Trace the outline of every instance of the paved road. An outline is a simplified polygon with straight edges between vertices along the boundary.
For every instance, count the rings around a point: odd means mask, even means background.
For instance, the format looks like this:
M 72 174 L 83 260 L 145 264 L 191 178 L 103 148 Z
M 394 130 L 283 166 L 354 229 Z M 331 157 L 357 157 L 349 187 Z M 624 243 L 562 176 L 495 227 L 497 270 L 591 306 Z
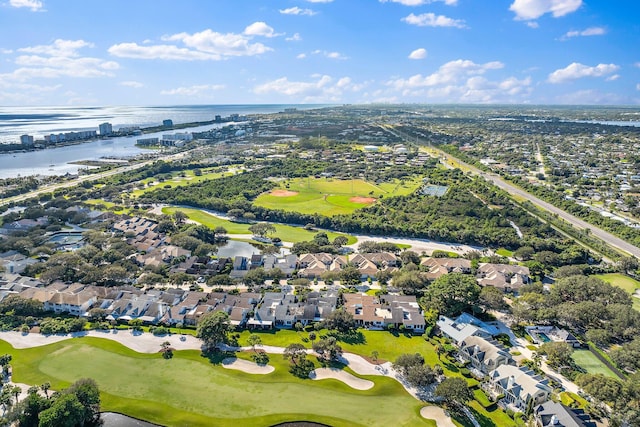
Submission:
M 640 258 L 640 248 L 631 244 L 626 241 L 563 210 L 545 201 L 506 181 L 501 177 L 494 173 L 487 173 L 452 156 L 432 146 L 432 149 L 436 151 L 444 158 L 444 162 L 449 163 L 455 162 L 472 173 L 481 176 L 486 180 L 491 182 L 511 195 L 523 198 L 529 201 L 533 204 L 563 219 L 578 229 L 588 229 L 593 237 L 598 238 L 613 247 L 636 257 Z M 407 140 L 415 140 L 404 133 L 393 130 L 393 132 Z M 389 131 L 388 127 L 383 129 Z M 426 143 L 427 142 L 418 140 L 420 142 Z

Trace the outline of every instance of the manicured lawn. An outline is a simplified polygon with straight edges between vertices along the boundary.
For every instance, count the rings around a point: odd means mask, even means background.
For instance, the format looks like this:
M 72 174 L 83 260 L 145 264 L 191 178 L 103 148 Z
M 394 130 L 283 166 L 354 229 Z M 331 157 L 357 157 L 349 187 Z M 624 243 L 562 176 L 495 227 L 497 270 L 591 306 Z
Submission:
M 623 274 L 617 273 L 608 273 L 610 274 L 595 275 L 593 276 L 603 280 L 613 285 L 621 288 L 630 294 L 634 294 L 635 290 L 640 288 L 640 282 L 634 279 Z M 636 311 L 640 311 L 640 298 L 632 297 L 633 307 Z
M 287 190 L 298 193 L 293 195 L 283 197 L 274 195 L 270 192 L 261 195 L 254 201 L 256 205 L 271 209 L 280 209 L 308 214 L 316 213 L 328 216 L 351 213 L 356 210 L 374 203 L 376 201 L 353 201 L 353 197 L 361 197 L 378 199 L 382 197 L 389 197 L 408 194 L 416 190 L 419 184 L 419 179 L 399 181 L 377 185 L 360 179 L 346 180 L 341 180 L 330 178 L 319 178 L 309 177 L 288 180 L 281 182 L 280 190 Z
M 383 377 L 364 377 L 376 383 L 371 390 L 357 391 L 335 380 L 312 381 L 295 378 L 288 371 L 288 364 L 278 355 L 271 355 L 270 363 L 277 369 L 270 375 L 254 375 L 228 370 L 214 365 L 197 351 L 176 351 L 173 360 L 163 360 L 159 354 L 140 354 L 109 340 L 83 337 L 32 349 L 16 350 L 0 340 L 0 352 L 13 354 L 14 381 L 30 384 L 40 384 L 49 380 L 54 390 L 59 389 L 82 377 L 93 377 L 100 387 L 104 410 L 121 412 L 166 425 L 205 425 L 228 426 L 246 425 L 267 426 L 286 421 L 305 420 L 320 422 L 335 426 L 412 425 L 433 425 L 420 417 L 419 410 L 423 405 L 412 397 L 394 380 Z
M 154 181 L 154 178 L 150 178 L 139 182 L 136 184 L 140 187 L 130 193 L 133 197 L 138 197 L 147 192 L 152 191 L 155 189 L 164 187 L 166 185 L 170 185 L 172 188 L 186 186 L 198 183 L 203 181 L 217 179 L 225 176 L 229 176 L 235 174 L 232 172 L 222 172 L 217 169 L 213 169 L 209 170 L 204 170 L 201 176 L 195 176 L 193 171 L 189 170 L 178 172 L 174 172 L 172 179 L 161 182 L 156 185 L 146 186 Z M 183 174 L 185 176 L 179 176 Z
M 221 226 L 225 228 L 230 235 L 237 234 L 252 234 L 249 230 L 250 224 L 234 222 L 218 218 L 212 215 L 198 209 L 170 207 L 165 207 L 162 211 L 166 214 L 171 215 L 177 210 L 184 212 L 190 219 L 211 228 Z M 287 242 L 296 242 L 313 240 L 313 237 L 318 231 L 308 231 L 301 227 L 296 227 L 279 224 L 274 224 L 276 231 L 274 237 L 278 237 Z M 352 236 L 344 234 L 332 232 L 326 232 L 331 241 L 338 236 L 344 236 L 348 238 L 348 244 L 356 243 L 356 238 Z
M 636 289 L 640 288 L 640 282 L 634 279 L 623 274 L 615 273 L 608 273 L 610 274 L 595 275 L 593 276 L 603 280 L 615 286 L 619 287 L 623 289 L 628 293 L 633 294 Z
M 497 250 L 496 253 L 497 254 L 504 257 L 509 257 L 513 256 L 513 252 L 509 250 L 504 248 L 501 248 Z
M 379 362 L 389 361 L 394 362 L 400 354 L 411 353 L 420 353 L 424 358 L 426 363 L 431 366 L 438 364 L 442 366 L 446 374 L 450 376 L 461 376 L 457 367 L 447 361 L 443 355 L 440 361 L 433 345 L 420 336 L 416 336 L 400 334 L 395 335 L 387 331 L 374 331 L 359 329 L 355 336 L 343 339 L 339 343 L 344 351 L 361 355 L 368 358 L 374 350 L 378 352 Z M 285 347 L 291 343 L 299 343 L 311 349 L 312 342 L 307 339 L 306 343 L 303 339 L 308 338 L 309 333 L 304 331 L 298 333 L 293 330 L 279 330 L 275 331 L 243 331 L 240 335 L 239 345 L 247 345 L 246 340 L 250 333 L 258 333 L 264 345 Z M 324 329 L 315 332 L 318 339 L 329 332 Z
M 579 408 L 584 408 L 589 404 L 585 399 L 578 395 L 570 392 L 561 392 L 560 397 L 561 403 L 567 406 L 571 406 L 574 402 L 578 403 Z
M 578 365 L 585 369 L 588 373 L 592 374 L 596 374 L 600 373 L 613 378 L 618 379 L 618 376 L 616 375 L 594 355 L 588 350 L 577 350 L 573 352 L 572 357 L 576 363 Z

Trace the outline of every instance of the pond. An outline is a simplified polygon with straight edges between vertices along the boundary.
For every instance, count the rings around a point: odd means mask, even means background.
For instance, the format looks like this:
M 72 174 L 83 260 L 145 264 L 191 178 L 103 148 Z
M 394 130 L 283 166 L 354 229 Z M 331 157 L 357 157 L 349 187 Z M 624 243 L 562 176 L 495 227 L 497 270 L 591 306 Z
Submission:
M 110 412 L 102 412 L 101 415 L 102 427 L 159 427 L 155 424 L 133 418 L 122 414 Z
M 237 256 L 251 257 L 251 255 L 260 253 L 260 250 L 256 247 L 246 242 L 230 240 L 224 246 L 220 246 L 216 255 L 220 258 L 224 257 L 228 257 L 233 258 Z

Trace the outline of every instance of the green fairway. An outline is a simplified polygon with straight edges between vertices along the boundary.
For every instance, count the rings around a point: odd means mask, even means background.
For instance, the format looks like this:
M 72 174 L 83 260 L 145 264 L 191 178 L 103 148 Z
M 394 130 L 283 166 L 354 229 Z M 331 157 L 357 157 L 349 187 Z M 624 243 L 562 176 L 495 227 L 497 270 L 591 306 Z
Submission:
M 592 277 L 596 277 L 601 279 L 612 285 L 619 287 L 624 290 L 628 293 L 633 295 L 637 289 L 640 289 L 640 282 L 630 277 L 623 274 L 617 273 L 611 273 L 607 274 L 595 275 Z M 632 297 L 633 307 L 636 311 L 640 311 L 640 298 Z
M 305 214 L 319 214 L 328 216 L 351 213 L 356 210 L 374 203 L 378 198 L 410 194 L 418 187 L 421 181 L 417 178 L 404 181 L 398 181 L 376 185 L 361 179 L 343 180 L 328 178 L 319 178 L 309 177 L 288 180 L 281 182 L 279 188 L 271 192 L 260 195 L 254 202 L 256 205 L 271 209 L 278 209 L 298 212 Z M 291 194 L 281 193 L 288 190 Z
M 572 357 L 576 363 L 576 364 L 585 369 L 588 373 L 593 374 L 597 374 L 599 373 L 608 376 L 612 378 L 619 379 L 617 375 L 616 375 L 594 355 L 591 351 L 587 350 L 577 350 L 573 352 Z
M 14 381 L 30 384 L 39 384 L 50 380 L 53 390 L 58 390 L 83 377 L 93 377 L 100 387 L 103 403 L 102 410 L 120 412 L 166 425 L 267 426 L 286 421 L 304 420 L 320 422 L 335 426 L 406 426 L 433 425 L 420 417 L 419 411 L 423 404 L 413 398 L 393 379 L 375 376 L 363 377 L 375 382 L 374 388 L 366 391 L 357 391 L 336 380 L 315 381 L 298 379 L 288 372 L 287 364 L 280 355 L 270 355 L 270 363 L 277 369 L 269 375 L 253 375 L 230 370 L 214 365 L 197 351 L 177 351 L 173 360 L 163 360 L 159 354 L 140 354 L 105 339 L 84 337 L 30 349 L 17 350 L 0 340 L 0 352 L 13 354 Z
M 231 237 L 235 234 L 251 234 L 249 228 L 251 224 L 234 222 L 222 219 L 198 209 L 187 208 L 166 207 L 162 209 L 163 213 L 169 215 L 173 214 L 177 210 L 184 212 L 190 219 L 211 228 L 221 226 L 225 228 Z M 273 224 L 277 230 L 273 237 L 279 237 L 284 241 L 293 243 L 312 240 L 317 231 L 310 231 L 303 228 L 279 224 Z M 327 232 L 328 238 L 332 240 L 339 236 L 345 236 L 348 240 L 348 244 L 356 243 L 356 238 L 354 236 L 332 232 Z
M 623 274 L 617 273 L 608 273 L 610 274 L 595 275 L 593 276 L 601 279 L 615 286 L 619 287 L 623 289 L 628 293 L 633 294 L 635 290 L 640 288 L 640 282 L 630 277 Z
M 171 179 L 160 182 L 156 182 L 154 178 L 149 178 L 139 182 L 137 184 L 139 188 L 130 192 L 129 194 L 134 197 L 138 197 L 147 192 L 152 191 L 157 188 L 161 188 L 169 184 L 172 188 L 190 185 L 227 176 L 233 175 L 235 172 L 224 172 L 217 169 L 203 170 L 201 176 L 196 176 L 193 170 L 187 170 L 173 173 Z

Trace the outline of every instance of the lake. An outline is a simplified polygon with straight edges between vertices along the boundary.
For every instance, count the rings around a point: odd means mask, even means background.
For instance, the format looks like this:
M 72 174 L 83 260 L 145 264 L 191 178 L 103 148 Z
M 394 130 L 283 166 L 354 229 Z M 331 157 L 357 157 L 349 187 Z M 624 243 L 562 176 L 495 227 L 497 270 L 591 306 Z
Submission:
M 251 255 L 260 253 L 259 249 L 246 242 L 231 240 L 229 240 L 226 245 L 219 247 L 217 254 L 218 258 L 229 257 L 242 256 L 247 257 L 251 257 Z

